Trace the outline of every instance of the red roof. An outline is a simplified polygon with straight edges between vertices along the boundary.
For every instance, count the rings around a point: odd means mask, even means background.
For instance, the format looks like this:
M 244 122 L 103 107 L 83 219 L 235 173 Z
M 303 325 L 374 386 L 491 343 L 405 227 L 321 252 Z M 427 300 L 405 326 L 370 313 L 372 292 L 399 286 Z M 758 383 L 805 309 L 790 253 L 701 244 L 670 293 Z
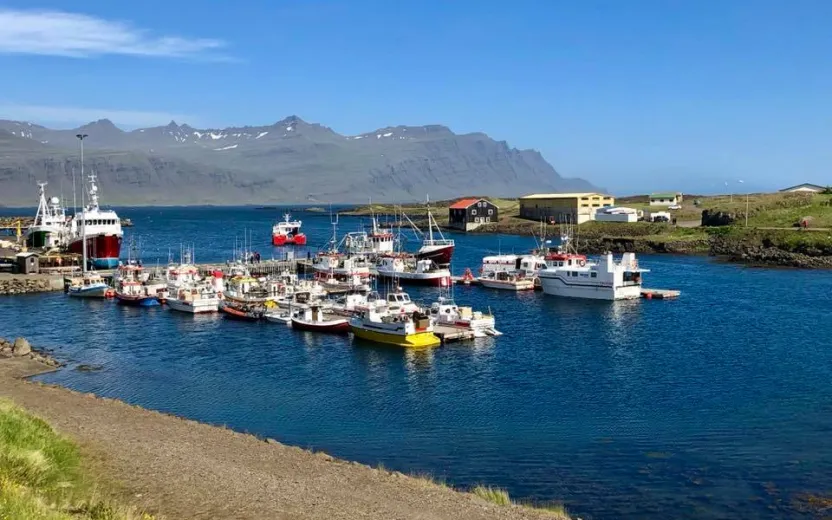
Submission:
M 468 199 L 462 199 L 453 204 L 448 208 L 452 209 L 465 209 L 478 202 L 483 199 L 475 198 L 470 198 Z

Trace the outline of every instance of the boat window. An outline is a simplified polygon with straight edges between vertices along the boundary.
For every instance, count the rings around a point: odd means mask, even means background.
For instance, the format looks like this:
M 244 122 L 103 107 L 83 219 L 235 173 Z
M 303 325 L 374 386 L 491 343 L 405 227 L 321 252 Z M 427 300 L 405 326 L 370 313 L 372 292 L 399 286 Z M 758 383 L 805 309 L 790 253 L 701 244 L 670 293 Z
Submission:
M 592 271 L 590 275 L 592 278 L 596 278 L 597 276 L 597 272 Z

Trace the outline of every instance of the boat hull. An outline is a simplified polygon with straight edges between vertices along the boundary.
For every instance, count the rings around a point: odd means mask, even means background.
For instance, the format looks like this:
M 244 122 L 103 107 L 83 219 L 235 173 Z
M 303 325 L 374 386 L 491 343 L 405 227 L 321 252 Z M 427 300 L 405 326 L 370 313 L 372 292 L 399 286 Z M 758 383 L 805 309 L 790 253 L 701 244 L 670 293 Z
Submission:
M 540 281 L 544 294 L 560 297 L 590 299 L 612 301 L 619 300 L 638 299 L 641 295 L 641 285 L 634 285 L 618 287 L 604 286 L 597 286 L 578 284 L 569 284 L 557 277 L 552 277 L 540 276 Z
M 112 269 L 118 266 L 122 237 L 118 235 L 100 235 L 87 236 L 87 254 L 90 264 L 99 269 Z M 68 248 L 69 252 L 81 255 L 83 251 L 83 243 L 81 237 L 71 240 Z
M 411 273 L 398 273 L 394 275 L 387 272 L 378 272 L 378 277 L 382 279 L 397 279 L 401 284 L 425 286 L 443 287 L 447 287 L 450 285 L 451 279 L 449 275 L 442 275 L 442 274 L 434 276 L 414 275 Z
M 223 305 L 218 308 L 227 317 L 233 319 L 244 321 L 258 321 L 263 317 L 261 312 L 244 311 L 228 305 Z
M 292 317 L 291 322 L 292 328 L 297 330 L 314 332 L 335 333 L 344 334 L 349 332 L 351 328 L 348 320 L 344 319 L 329 320 L 322 322 L 310 322 Z
M 423 246 L 415 255 L 417 259 L 426 259 L 431 260 L 438 265 L 447 265 L 451 263 L 454 250 L 454 245 L 447 245 L 445 246 Z
M 171 309 L 176 311 L 194 314 L 211 313 L 217 312 L 219 307 L 219 300 L 206 300 L 191 302 L 175 299 L 167 298 L 166 303 Z
M 71 287 L 67 290 L 67 294 L 71 297 L 80 298 L 105 298 L 109 287 L 105 284 L 98 285 L 98 284 L 92 285 L 80 288 L 75 288 Z
M 145 307 L 159 306 L 160 304 L 159 299 L 154 296 L 134 296 L 123 294 L 116 292 L 115 297 L 118 303 L 122 305 Z
M 277 234 L 273 234 L 272 238 L 272 242 L 274 246 L 294 245 L 305 245 L 307 242 L 307 237 L 303 234 L 299 234 L 292 236 Z
M 481 285 L 486 288 L 513 291 L 521 291 L 534 290 L 535 288 L 534 280 L 525 280 L 521 282 L 516 282 L 492 280 L 481 278 L 479 280 Z
M 405 335 L 393 334 L 380 331 L 376 331 L 353 325 L 351 325 L 351 331 L 357 337 L 372 342 L 408 348 L 427 348 L 439 346 L 441 342 L 438 337 L 431 332 L 419 332 L 412 334 Z
M 48 248 L 55 247 L 58 242 L 59 231 L 55 229 L 40 228 L 33 230 L 31 228 L 26 237 L 26 245 L 30 248 Z

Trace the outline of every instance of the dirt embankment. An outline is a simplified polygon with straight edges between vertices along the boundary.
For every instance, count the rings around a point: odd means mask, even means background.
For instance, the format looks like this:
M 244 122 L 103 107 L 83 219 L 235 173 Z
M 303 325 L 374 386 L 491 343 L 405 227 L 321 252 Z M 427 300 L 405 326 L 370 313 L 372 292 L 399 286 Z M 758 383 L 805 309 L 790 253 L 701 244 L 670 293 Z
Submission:
M 322 453 L 316 453 L 224 429 L 147 410 L 118 401 L 25 381 L 19 378 L 55 369 L 27 355 L 0 357 L 0 395 L 44 418 L 60 432 L 76 440 L 95 462 L 96 469 L 105 479 L 116 483 L 123 501 L 170 519 L 379 519 L 564 519 L 551 513 L 515 505 L 499 506 L 468 493 L 463 493 L 427 480 L 337 459 Z

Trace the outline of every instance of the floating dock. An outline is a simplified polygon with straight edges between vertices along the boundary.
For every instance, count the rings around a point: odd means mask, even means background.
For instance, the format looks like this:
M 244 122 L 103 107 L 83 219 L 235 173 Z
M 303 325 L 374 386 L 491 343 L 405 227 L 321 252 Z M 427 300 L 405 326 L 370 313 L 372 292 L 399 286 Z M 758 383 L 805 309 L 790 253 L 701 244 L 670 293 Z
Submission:
M 641 297 L 645 299 L 677 299 L 680 295 L 680 291 L 677 290 L 659 289 L 641 288 Z
M 470 340 L 474 339 L 474 332 L 469 330 L 442 325 L 434 325 L 434 333 L 440 340 L 443 346 L 448 343 Z
M 451 276 L 451 280 L 452 284 L 457 285 L 482 285 L 478 278 L 467 278 L 463 276 Z

